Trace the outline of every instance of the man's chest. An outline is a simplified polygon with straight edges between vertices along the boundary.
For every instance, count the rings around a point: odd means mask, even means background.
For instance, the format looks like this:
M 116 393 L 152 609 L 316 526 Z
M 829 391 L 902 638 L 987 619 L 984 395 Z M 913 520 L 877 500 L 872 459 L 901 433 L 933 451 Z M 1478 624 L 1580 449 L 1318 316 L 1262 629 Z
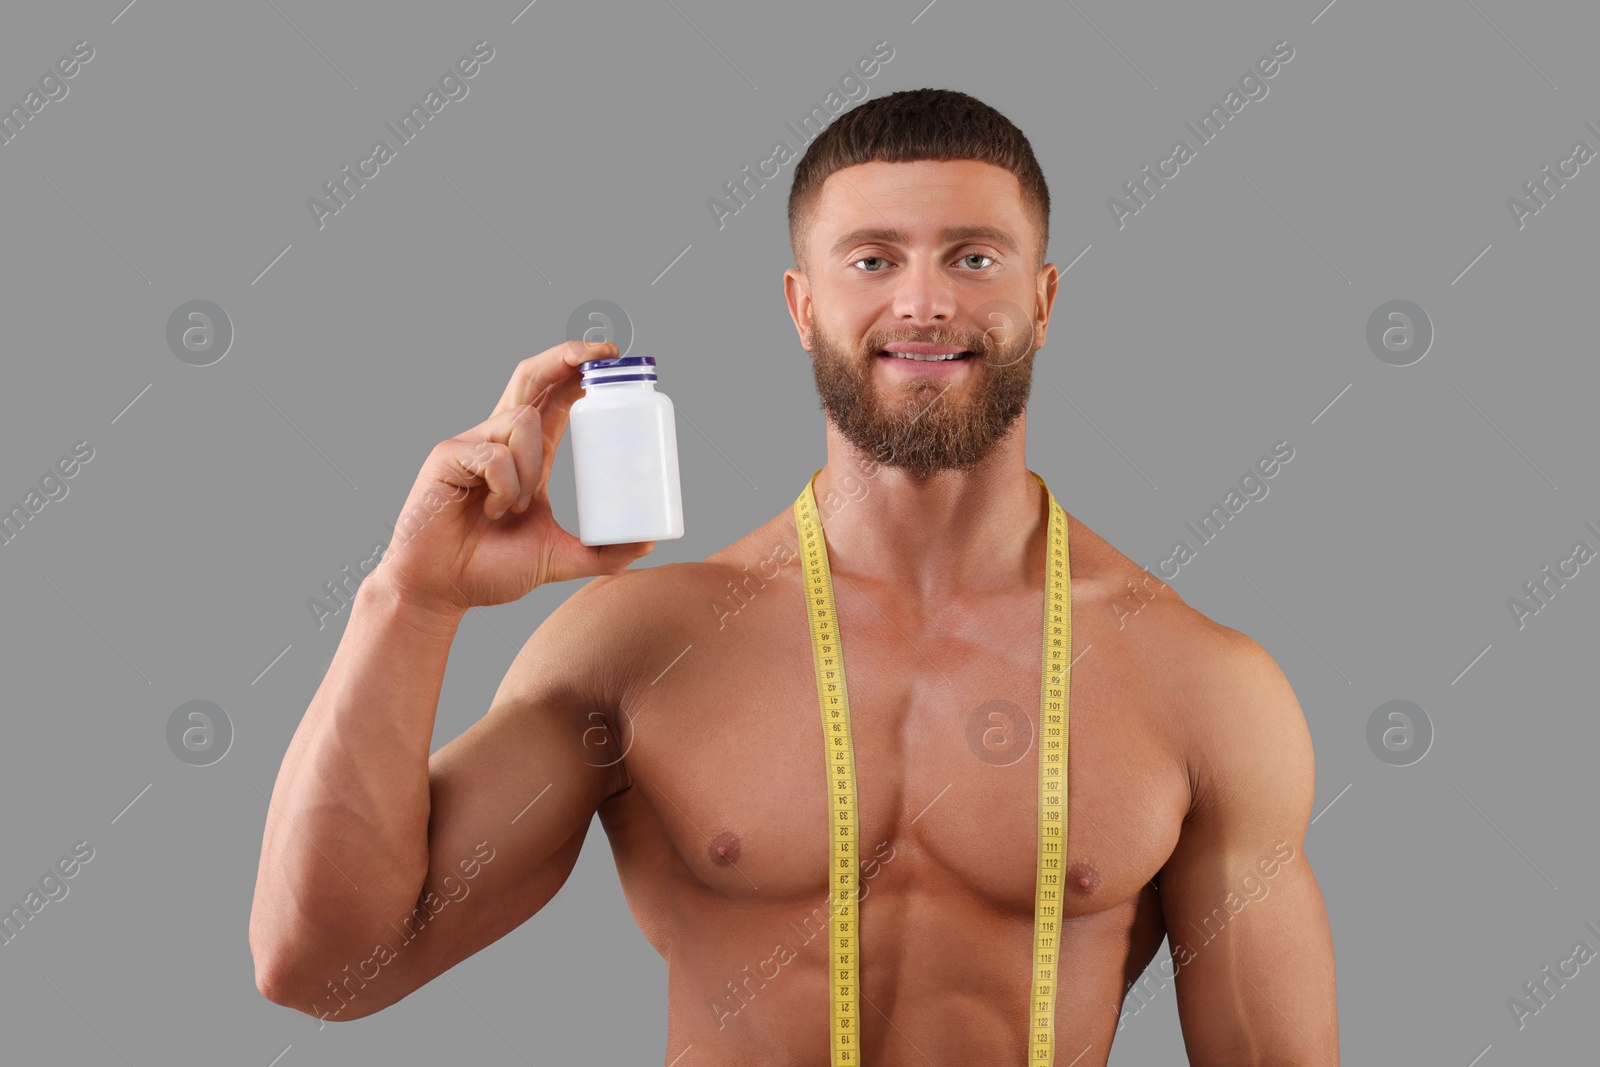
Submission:
M 899 879 L 914 866 L 995 909 L 1031 917 L 1036 876 L 1042 645 L 1040 599 L 948 610 L 936 618 L 911 618 L 846 583 L 837 583 L 855 778 L 857 843 L 864 892 L 889 856 Z M 815 898 L 826 894 L 832 830 L 824 732 L 810 642 L 798 600 L 786 614 L 781 603 L 755 604 L 715 632 L 685 637 L 686 650 L 630 707 L 622 737 L 636 804 L 649 804 L 686 877 L 729 899 Z M 1100 913 L 1137 895 L 1170 855 L 1189 801 L 1187 778 L 1162 723 L 1168 720 L 1111 647 L 1094 648 L 1095 626 L 1081 619 L 1075 628 L 1068 706 L 1066 916 Z

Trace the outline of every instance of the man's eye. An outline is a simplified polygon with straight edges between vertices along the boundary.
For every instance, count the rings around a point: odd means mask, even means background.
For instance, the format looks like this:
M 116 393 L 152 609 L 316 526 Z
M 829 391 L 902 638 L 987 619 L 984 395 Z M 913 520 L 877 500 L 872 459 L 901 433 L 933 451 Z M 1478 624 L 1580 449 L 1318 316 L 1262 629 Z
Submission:
M 989 261 L 991 263 L 993 262 L 992 258 L 982 254 L 972 253 L 961 258 L 966 259 L 980 259 Z
M 873 256 L 869 256 L 856 260 L 853 265 L 875 260 L 879 262 L 886 262 L 883 257 Z M 868 269 L 863 272 L 870 273 L 877 273 L 882 271 Z

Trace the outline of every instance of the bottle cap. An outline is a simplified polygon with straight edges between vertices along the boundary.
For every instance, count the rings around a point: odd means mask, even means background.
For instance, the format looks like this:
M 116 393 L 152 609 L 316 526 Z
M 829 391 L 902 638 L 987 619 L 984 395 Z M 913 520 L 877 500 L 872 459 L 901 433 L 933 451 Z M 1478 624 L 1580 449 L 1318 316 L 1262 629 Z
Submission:
M 585 361 L 578 365 L 582 376 L 581 383 L 585 388 L 593 384 L 633 381 L 656 381 L 655 360 L 653 356 L 624 356 L 613 358 Z

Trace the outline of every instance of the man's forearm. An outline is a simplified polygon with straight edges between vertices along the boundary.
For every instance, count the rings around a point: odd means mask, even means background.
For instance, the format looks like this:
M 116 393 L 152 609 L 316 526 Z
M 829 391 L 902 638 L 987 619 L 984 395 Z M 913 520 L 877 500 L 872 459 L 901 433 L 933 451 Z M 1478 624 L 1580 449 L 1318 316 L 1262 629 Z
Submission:
M 429 758 L 437 707 L 449 651 L 461 616 L 446 616 L 407 605 L 375 573 L 359 587 L 341 643 L 286 752 L 269 806 L 250 926 L 259 984 L 282 993 L 351 957 L 368 951 L 385 918 L 407 913 L 419 897 L 428 868 Z

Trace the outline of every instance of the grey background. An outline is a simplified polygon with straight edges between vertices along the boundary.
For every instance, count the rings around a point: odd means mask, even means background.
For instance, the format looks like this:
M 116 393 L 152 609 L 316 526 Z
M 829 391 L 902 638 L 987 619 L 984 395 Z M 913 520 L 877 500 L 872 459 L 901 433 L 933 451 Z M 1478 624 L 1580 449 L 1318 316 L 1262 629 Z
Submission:
M 691 0 L 634 5 L 187 3 L 8 4 L 0 18 L 0 102 L 10 106 L 82 38 L 96 55 L 0 155 L 0 302 L 6 353 L 0 396 L 0 503 L 9 508 L 79 439 L 96 455 L 0 555 L 4 721 L 0 903 L 13 904 L 79 839 L 96 855 L 0 955 L 0 1035 L 9 1061 L 93 1063 L 664 1063 L 665 968 L 631 923 L 598 825 L 569 884 L 540 916 L 400 1004 L 365 1021 L 325 1028 L 256 994 L 245 932 L 267 800 L 284 749 L 337 646 L 345 617 L 318 631 L 305 602 L 388 533 L 428 448 L 487 417 L 517 360 L 560 341 L 570 312 L 591 298 L 621 304 L 678 408 L 687 533 L 637 565 L 699 559 L 786 506 L 823 457 L 822 414 L 781 294 L 790 165 L 719 231 L 705 201 L 771 145 L 880 39 L 894 46 L 869 95 L 927 85 L 965 89 L 1009 115 L 1032 140 L 1054 195 L 1050 256 L 1066 273 L 1030 405 L 1030 460 L 1069 510 L 1148 567 L 1278 439 L 1296 449 L 1269 488 L 1172 580 L 1190 604 L 1266 645 L 1296 688 L 1317 745 L 1317 817 L 1305 842 L 1334 926 L 1345 1063 L 1556 1064 L 1592 1057 L 1600 978 L 1589 965 L 1519 1032 L 1505 1003 L 1600 921 L 1591 785 L 1597 745 L 1593 673 L 1600 567 L 1588 566 L 1520 630 L 1505 603 L 1600 521 L 1594 450 L 1594 226 L 1600 191 L 1592 163 L 1519 231 L 1505 202 L 1600 122 L 1592 7 L 1505 1 L 1176 5 L 899 3 L 752 6 Z M 434 747 L 480 717 L 519 645 L 577 582 L 467 616 L 448 667 Z M 496 51 L 469 87 L 320 231 L 305 205 L 482 38 Z M 1228 128 L 1120 230 L 1105 204 L 1283 38 L 1296 54 Z M 168 315 L 192 299 L 213 300 L 232 318 L 232 351 L 209 368 L 180 362 L 164 340 Z M 1426 359 L 1394 368 L 1366 347 L 1367 316 L 1394 298 L 1424 307 L 1436 332 Z M 165 738 L 172 710 L 196 698 L 220 704 L 235 732 L 225 759 L 200 768 L 176 759 Z M 1425 760 L 1396 768 L 1367 747 L 1367 718 L 1389 699 L 1416 701 L 1436 732 Z M 1183 1062 L 1171 987 L 1119 1033 L 1113 1064 Z M 555 465 L 556 515 L 573 521 L 569 456 Z

